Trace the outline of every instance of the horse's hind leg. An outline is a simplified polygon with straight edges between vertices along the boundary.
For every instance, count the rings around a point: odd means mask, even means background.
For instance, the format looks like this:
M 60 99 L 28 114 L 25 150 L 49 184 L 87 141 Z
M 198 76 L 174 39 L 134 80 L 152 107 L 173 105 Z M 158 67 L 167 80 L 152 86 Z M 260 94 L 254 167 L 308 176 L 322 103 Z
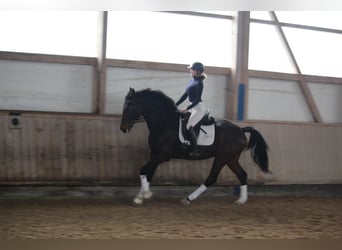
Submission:
M 239 163 L 238 160 L 233 160 L 228 163 L 229 168 L 233 171 L 239 180 L 240 182 L 240 194 L 239 199 L 234 203 L 239 204 L 244 204 L 246 203 L 248 199 L 247 186 L 247 174 L 243 169 Z
M 225 162 L 216 158 L 215 158 L 209 175 L 204 183 L 199 187 L 192 193 L 186 197 L 187 198 L 182 199 L 182 203 L 188 205 L 194 200 L 196 199 L 212 185 L 216 182 L 217 179 L 220 172 L 225 164 Z

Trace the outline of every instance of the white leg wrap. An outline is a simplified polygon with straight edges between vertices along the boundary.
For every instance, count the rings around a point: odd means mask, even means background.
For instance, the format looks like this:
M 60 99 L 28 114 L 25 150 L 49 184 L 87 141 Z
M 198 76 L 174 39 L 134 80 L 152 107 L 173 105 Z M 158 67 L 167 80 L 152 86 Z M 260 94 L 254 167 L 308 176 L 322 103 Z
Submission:
M 149 191 L 149 186 L 150 184 L 147 180 L 147 179 L 146 175 L 140 175 L 141 185 L 141 189 L 144 193 L 145 192 Z
M 144 175 L 140 175 L 141 185 L 141 186 L 140 190 L 138 194 L 135 198 L 134 201 L 135 204 L 142 204 L 143 202 L 143 200 L 147 200 L 151 198 L 153 194 L 150 190 L 149 185 L 150 187 L 150 183 L 147 181 L 147 177 Z
M 206 186 L 202 184 L 201 186 L 197 188 L 194 192 L 189 195 L 188 198 L 191 202 L 192 201 L 198 198 L 198 196 L 202 194 L 203 192 L 207 190 L 207 187 Z
M 248 199 L 247 186 L 248 185 L 243 185 L 241 186 L 240 187 L 240 196 L 238 200 L 235 202 L 238 204 L 242 204 L 246 203 Z

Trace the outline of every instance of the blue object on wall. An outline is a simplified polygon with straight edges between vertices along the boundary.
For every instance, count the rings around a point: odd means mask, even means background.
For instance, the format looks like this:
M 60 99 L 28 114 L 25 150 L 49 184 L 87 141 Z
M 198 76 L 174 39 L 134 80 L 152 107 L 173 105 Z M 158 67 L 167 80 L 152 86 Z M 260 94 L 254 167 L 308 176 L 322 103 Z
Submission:
M 237 116 L 237 120 L 242 121 L 244 120 L 244 112 L 245 94 L 245 84 L 243 83 L 239 83 L 238 90 L 238 107 Z

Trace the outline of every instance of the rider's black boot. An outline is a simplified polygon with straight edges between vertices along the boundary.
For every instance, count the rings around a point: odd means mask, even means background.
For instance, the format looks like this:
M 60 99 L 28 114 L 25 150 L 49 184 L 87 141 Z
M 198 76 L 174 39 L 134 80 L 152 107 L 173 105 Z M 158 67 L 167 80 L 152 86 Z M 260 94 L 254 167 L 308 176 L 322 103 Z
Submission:
M 200 155 L 199 154 L 197 147 L 197 137 L 193 127 L 190 127 L 188 131 L 190 143 L 191 143 L 191 149 L 193 151 L 188 154 L 192 157 L 196 157 Z

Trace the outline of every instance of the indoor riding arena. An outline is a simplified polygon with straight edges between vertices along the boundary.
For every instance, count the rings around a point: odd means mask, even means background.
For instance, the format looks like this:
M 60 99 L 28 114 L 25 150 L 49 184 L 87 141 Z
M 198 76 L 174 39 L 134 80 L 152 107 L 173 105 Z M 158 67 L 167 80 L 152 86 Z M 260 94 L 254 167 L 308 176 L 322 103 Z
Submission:
M 342 11 L 204 11 L 27 11 L 0 11 L 0 27 L 2 34 L 0 45 L 0 239 L 342 239 L 342 73 L 341 69 Z M 203 80 L 202 102 L 216 122 L 215 143 L 222 141 L 217 125 L 223 119 L 229 121 L 241 137 L 243 148 L 233 156 L 243 170 L 231 165 L 232 159 L 222 161 L 222 169 L 210 171 L 219 162 L 218 155 L 195 160 L 186 154 L 182 157 L 168 158 L 174 148 L 162 149 L 170 140 L 163 140 L 175 132 L 157 133 L 145 106 L 139 106 L 138 94 L 154 90 L 168 100 L 177 101 L 183 94 L 191 77 L 188 66 L 195 62 L 202 62 L 207 79 Z M 198 143 L 200 157 L 205 147 L 215 148 L 223 158 L 223 146 L 202 145 Z M 260 156 L 259 142 L 251 131 L 264 139 L 266 151 Z M 158 124 L 172 116 L 166 112 L 153 119 Z M 259 166 L 260 161 L 266 163 L 269 171 L 263 171 Z M 226 144 L 233 147 L 239 144 L 231 138 Z M 187 100 L 176 108 L 180 110 L 190 104 Z M 164 106 L 158 103 L 150 109 L 156 110 Z M 177 142 L 185 153 L 188 146 Z M 191 26 L 197 27 L 192 38 Z M 163 151 L 164 158 L 156 154 Z M 157 140 L 160 146 L 152 146 Z

